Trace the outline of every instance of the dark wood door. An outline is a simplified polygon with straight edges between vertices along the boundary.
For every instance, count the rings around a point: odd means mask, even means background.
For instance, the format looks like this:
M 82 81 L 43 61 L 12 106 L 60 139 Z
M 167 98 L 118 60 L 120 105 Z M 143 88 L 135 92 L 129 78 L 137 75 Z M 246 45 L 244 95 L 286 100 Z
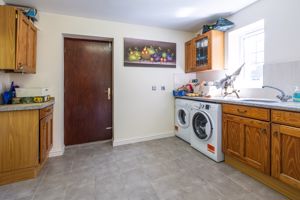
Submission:
M 112 80 L 112 53 L 111 42 L 86 40 L 65 38 L 64 41 L 64 121 L 65 145 L 69 145 L 85 143 L 95 141 L 111 139 L 112 137 L 112 100 L 111 96 Z

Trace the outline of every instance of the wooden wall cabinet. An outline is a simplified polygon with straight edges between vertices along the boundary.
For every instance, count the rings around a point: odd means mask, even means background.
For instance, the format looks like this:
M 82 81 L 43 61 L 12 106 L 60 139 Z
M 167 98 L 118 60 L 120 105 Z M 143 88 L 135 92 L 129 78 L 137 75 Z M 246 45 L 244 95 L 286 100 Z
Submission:
M 270 175 L 270 123 L 268 122 L 242 117 L 229 114 L 223 114 L 223 152 L 228 155 L 232 156 L 238 159 L 242 162 L 266 174 Z
M 8 71 L 30 73 L 36 73 L 36 51 L 37 33 L 37 29 L 29 19 L 19 10 L 14 7 L 10 6 L 0 6 L 0 28 L 1 26 L 0 35 L 0 70 L 4 70 Z
M 195 72 L 209 70 L 215 70 L 224 68 L 224 32 L 219 31 L 215 30 L 212 30 L 204 34 L 200 35 L 185 43 L 185 73 L 191 72 Z
M 28 179 L 36 177 L 39 171 L 42 167 L 47 159 L 52 146 L 53 124 L 53 107 L 52 106 L 39 110 L 32 110 L 14 111 L 0 112 L 0 181 L 0 185 Z M 47 115 L 42 115 L 48 110 Z

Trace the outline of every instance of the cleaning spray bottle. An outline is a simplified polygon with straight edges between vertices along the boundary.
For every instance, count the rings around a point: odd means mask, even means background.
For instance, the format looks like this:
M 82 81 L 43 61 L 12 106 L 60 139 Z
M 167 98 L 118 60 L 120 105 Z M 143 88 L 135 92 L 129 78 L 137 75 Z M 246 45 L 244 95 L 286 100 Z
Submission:
M 295 90 L 293 94 L 293 101 L 296 102 L 300 102 L 300 90 L 298 86 L 297 87 L 296 85 Z

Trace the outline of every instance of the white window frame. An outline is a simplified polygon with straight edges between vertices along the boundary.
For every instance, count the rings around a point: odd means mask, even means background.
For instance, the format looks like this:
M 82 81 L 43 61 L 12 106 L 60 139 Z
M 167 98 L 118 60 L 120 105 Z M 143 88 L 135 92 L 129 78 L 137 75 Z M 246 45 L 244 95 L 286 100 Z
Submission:
M 244 47 L 244 39 L 252 35 L 263 34 L 264 34 L 264 19 L 263 19 L 256 22 L 238 29 L 230 32 L 228 34 L 228 58 L 227 62 L 228 66 L 227 68 L 230 72 L 234 71 L 245 62 Z M 260 88 L 263 84 L 263 71 L 261 74 L 260 80 L 257 80 L 247 81 L 245 72 L 242 70 L 241 74 L 237 80 L 235 84 L 237 87 L 242 88 Z M 246 62 L 245 68 L 247 67 L 247 63 Z

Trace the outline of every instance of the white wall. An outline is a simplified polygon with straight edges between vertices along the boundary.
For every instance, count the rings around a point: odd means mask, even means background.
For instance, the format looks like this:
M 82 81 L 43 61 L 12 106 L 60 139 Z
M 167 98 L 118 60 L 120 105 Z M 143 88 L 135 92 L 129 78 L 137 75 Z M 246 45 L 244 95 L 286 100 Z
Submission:
M 279 87 L 284 88 L 288 92 L 292 91 L 295 83 L 289 79 L 290 75 L 294 75 L 291 72 L 294 65 L 292 62 L 300 60 L 300 41 L 298 38 L 300 34 L 300 29 L 299 24 L 300 14 L 299 10 L 300 4 L 299 0 L 261 0 L 244 9 L 228 18 L 236 24 L 235 28 L 231 31 L 252 23 L 261 19 L 265 19 L 265 62 L 266 66 L 264 70 L 264 84 L 272 83 Z M 242 96 L 259 96 L 274 97 L 274 93 L 269 92 L 269 90 L 255 89 L 248 89 L 246 90 L 242 90 Z M 217 79 L 225 72 L 210 73 L 212 72 L 198 73 L 197 77 L 203 80 L 208 79 L 208 80 Z M 284 68 L 287 69 L 288 75 L 284 77 L 279 81 L 272 80 L 277 76 L 273 76 L 273 72 L 280 69 L 284 63 Z M 225 53 L 227 52 L 228 44 L 226 43 Z M 226 35 L 226 42 L 227 38 L 228 33 Z M 273 67 L 268 67 L 270 65 Z
M 54 117 L 54 144 L 53 153 L 62 151 L 64 144 L 63 138 L 64 132 L 63 96 L 64 92 L 63 71 L 64 67 L 63 62 L 63 33 L 114 38 L 114 53 L 113 57 L 114 79 L 114 111 L 113 115 L 114 127 L 114 139 L 117 143 L 121 143 L 128 139 L 155 136 L 162 134 L 172 134 L 174 127 L 174 105 L 171 93 L 173 86 L 173 74 L 183 72 L 184 64 L 184 42 L 191 38 L 193 35 L 189 33 L 157 28 L 90 19 L 67 16 L 45 13 L 40 13 L 40 20 L 38 24 L 39 28 L 37 46 L 37 75 L 29 75 L 11 74 L 11 79 L 16 81 L 19 84 L 26 87 L 43 86 L 49 87 L 52 95 L 56 98 Z M 123 38 L 127 37 L 172 42 L 177 42 L 177 69 L 148 68 L 123 67 Z M 152 85 L 160 86 L 165 85 L 167 90 L 154 92 L 150 89 Z

